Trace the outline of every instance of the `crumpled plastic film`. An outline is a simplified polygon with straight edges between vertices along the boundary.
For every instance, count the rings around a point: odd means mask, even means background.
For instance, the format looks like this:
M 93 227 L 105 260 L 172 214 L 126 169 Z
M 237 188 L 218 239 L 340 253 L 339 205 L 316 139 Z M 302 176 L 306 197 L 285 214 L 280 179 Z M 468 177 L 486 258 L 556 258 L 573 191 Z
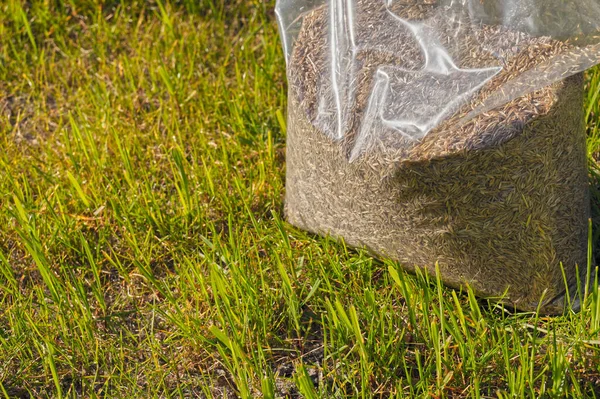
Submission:
M 305 20 L 320 12 L 327 21 L 316 34 L 323 36 L 323 46 L 307 49 L 308 56 L 325 60 L 320 67 L 313 123 L 333 140 L 343 140 L 352 132 L 353 147 L 349 153 L 351 160 L 361 155 L 379 130 L 394 131 L 398 138 L 396 146 L 405 146 L 420 140 L 441 124 L 451 119 L 463 124 L 483 113 L 502 106 L 518 98 L 585 70 L 600 63 L 600 0 L 290 0 L 278 0 L 276 8 L 288 69 L 295 63 L 294 46 Z M 546 59 L 521 66 L 518 72 L 493 84 L 493 89 L 471 111 L 459 114 L 464 105 L 476 99 L 481 90 L 489 89 L 495 77 L 502 73 L 510 57 L 527 50 L 531 37 L 560 41 L 562 47 Z M 369 69 L 370 84 L 363 83 L 363 78 L 370 54 L 376 54 L 379 60 L 389 60 Z M 492 26 L 495 34 L 486 34 Z M 497 32 L 512 32 L 503 36 Z

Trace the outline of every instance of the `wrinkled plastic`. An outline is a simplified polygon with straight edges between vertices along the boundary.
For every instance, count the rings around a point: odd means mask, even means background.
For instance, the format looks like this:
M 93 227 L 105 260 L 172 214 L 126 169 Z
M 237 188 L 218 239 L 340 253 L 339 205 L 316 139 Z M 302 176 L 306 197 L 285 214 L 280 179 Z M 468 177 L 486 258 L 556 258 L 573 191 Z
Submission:
M 600 62 L 600 0 L 295 0 L 277 0 L 276 10 L 287 63 L 301 62 L 293 58 L 295 43 L 307 15 L 319 10 L 327 14 L 327 44 L 324 49 L 310 49 L 316 52 L 325 51 L 327 61 L 317 91 L 317 115 L 311 120 L 332 139 L 343 139 L 351 129 L 356 129 L 351 158 L 359 155 L 372 137 L 375 124 L 397 132 L 399 144 L 419 140 L 452 116 L 503 70 L 506 62 L 504 57 L 523 45 L 522 36 L 511 36 L 512 40 L 487 40 L 481 33 L 482 26 L 493 26 L 522 33 L 528 37 L 547 37 L 568 43 L 564 50 L 542 63 L 535 63 L 499 86 L 476 108 L 459 121 L 464 123 L 482 113 L 504 105 L 515 99 L 590 68 Z M 357 80 L 360 67 L 359 54 L 369 51 L 392 55 L 395 61 L 378 66 L 373 73 L 368 98 L 360 112 L 358 127 L 354 118 L 359 90 Z M 462 65 L 459 53 L 471 44 L 477 42 L 478 50 L 486 53 L 478 64 Z M 403 9 L 411 6 L 424 7 L 424 17 L 419 19 L 404 18 Z M 420 56 L 404 51 L 408 46 L 416 48 Z M 372 13 L 379 13 L 374 20 Z

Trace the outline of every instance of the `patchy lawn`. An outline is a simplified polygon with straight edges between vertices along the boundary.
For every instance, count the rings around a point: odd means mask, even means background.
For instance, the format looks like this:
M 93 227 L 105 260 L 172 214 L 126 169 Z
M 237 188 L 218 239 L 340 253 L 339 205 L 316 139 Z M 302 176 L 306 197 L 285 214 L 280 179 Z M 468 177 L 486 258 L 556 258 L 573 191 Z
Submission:
M 403 397 L 468 398 L 491 397 L 594 397 L 600 385 L 600 301 L 597 290 L 590 291 L 581 312 L 550 318 L 511 312 L 475 299 L 471 293 L 444 289 L 435 277 L 407 275 L 395 263 L 376 261 L 365 252 L 295 230 L 282 220 L 286 96 L 285 67 L 271 1 L 246 0 L 116 1 L 6 1 L 0 3 L 0 322 L 0 398 L 60 397 L 121 398 L 179 397 L 252 398 Z M 598 92 L 600 88 L 600 72 L 589 73 L 588 114 L 590 160 L 600 151 Z M 591 162 L 591 178 L 597 195 L 595 163 Z

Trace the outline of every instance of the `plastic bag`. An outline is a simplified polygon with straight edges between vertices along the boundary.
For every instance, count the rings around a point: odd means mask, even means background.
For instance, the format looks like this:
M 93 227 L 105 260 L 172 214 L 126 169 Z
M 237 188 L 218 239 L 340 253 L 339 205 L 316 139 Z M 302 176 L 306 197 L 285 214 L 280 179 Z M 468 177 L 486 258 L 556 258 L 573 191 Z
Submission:
M 482 114 L 600 63 L 600 1 L 593 0 L 277 0 L 276 10 L 288 66 L 288 77 L 296 96 L 313 95 L 307 107 L 312 123 L 332 139 L 351 141 L 348 157 L 353 161 L 376 142 L 387 147 L 409 148 L 444 123 L 463 124 Z M 315 69 L 309 73 L 317 76 L 311 79 L 293 69 L 304 63 L 304 57 L 308 57 Z M 307 35 L 321 36 L 302 41 L 308 48 L 296 49 L 295 44 L 303 29 Z M 309 83 L 313 88 L 301 87 Z
M 440 275 L 445 284 L 456 287 L 468 285 L 480 296 L 497 299 L 521 310 L 561 313 L 566 303 L 566 292 L 574 293 L 588 256 L 588 222 L 591 215 L 583 102 L 584 80 L 581 72 L 600 62 L 600 0 L 278 0 L 277 11 L 286 55 L 289 86 L 287 136 L 285 214 L 290 224 L 314 233 L 343 239 L 350 246 L 367 248 L 375 254 L 398 261 L 410 271 L 418 267 Z

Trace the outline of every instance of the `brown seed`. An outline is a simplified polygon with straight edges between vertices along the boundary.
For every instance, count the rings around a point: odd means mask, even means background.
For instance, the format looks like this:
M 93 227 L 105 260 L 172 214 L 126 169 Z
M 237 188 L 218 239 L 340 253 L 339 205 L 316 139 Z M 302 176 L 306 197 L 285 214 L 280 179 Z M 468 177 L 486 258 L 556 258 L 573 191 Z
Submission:
M 419 267 L 432 271 L 437 261 L 445 284 L 456 287 L 467 284 L 484 297 L 500 297 L 506 292 L 505 302 L 524 310 L 534 310 L 542 297 L 545 312 L 562 311 L 561 297 L 565 291 L 560 261 L 563 265 L 569 285 L 576 283 L 576 265 L 585 270 L 587 254 L 587 222 L 590 212 L 583 114 L 583 77 L 579 74 L 563 79 L 551 75 L 560 69 L 545 66 L 551 59 L 570 64 L 580 62 L 583 53 L 568 43 L 485 25 L 471 27 L 458 46 L 450 38 L 450 25 L 447 39 L 453 58 L 461 68 L 478 68 L 497 65 L 501 57 L 503 69 L 470 100 L 420 141 L 412 141 L 377 122 L 369 129 L 368 142 L 352 163 L 348 160 L 356 146 L 377 70 L 386 64 L 416 70 L 424 63 L 420 49 L 400 33 L 379 22 L 381 1 L 357 0 L 362 6 L 371 10 L 356 22 L 367 28 L 358 30 L 358 41 L 367 42 L 375 36 L 386 48 L 358 48 L 354 73 L 355 101 L 348 106 L 345 134 L 341 141 L 331 138 L 333 118 L 323 117 L 319 102 L 329 91 L 327 10 L 320 8 L 305 17 L 290 60 L 288 72 L 289 87 L 286 200 L 286 217 L 294 225 L 319 234 L 328 234 L 402 263 L 409 270 Z M 434 1 L 402 1 L 394 12 L 410 20 L 433 17 Z M 556 82 L 531 92 L 526 72 L 538 69 L 548 72 L 548 82 Z M 527 93 L 494 107 L 505 86 L 510 90 L 504 95 Z M 599 57 L 597 49 L 586 57 Z M 489 48 L 499 49 L 494 56 Z

